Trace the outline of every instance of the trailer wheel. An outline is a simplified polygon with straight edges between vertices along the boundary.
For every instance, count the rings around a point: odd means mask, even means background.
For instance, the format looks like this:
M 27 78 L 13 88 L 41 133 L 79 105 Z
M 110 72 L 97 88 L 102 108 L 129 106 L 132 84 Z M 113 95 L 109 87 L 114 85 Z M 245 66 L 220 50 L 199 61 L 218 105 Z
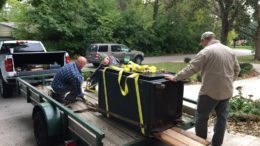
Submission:
M 55 144 L 55 138 L 48 135 L 48 129 L 46 121 L 44 116 L 42 112 L 41 111 L 37 111 L 34 116 L 33 119 L 33 123 L 35 139 L 36 139 L 37 146 L 54 146 Z
M 0 87 L 1 86 L 0 88 L 1 96 L 5 98 L 10 97 L 12 96 L 13 88 L 13 86 L 12 85 L 8 85 L 1 77 Z

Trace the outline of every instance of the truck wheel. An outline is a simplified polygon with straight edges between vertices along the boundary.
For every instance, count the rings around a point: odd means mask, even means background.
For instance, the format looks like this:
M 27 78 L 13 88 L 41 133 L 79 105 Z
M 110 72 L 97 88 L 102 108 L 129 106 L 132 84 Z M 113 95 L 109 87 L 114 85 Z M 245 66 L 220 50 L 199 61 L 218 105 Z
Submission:
M 12 96 L 13 88 L 13 86 L 12 85 L 8 85 L 2 78 L 0 84 L 1 87 L 0 88 L 1 96 L 5 98 L 10 97 Z
M 134 59 L 135 63 L 136 63 L 140 65 L 142 62 L 143 58 L 140 56 L 135 57 L 135 61 Z
M 49 136 L 48 133 L 48 129 L 46 121 L 44 116 L 41 111 L 37 111 L 34 116 L 33 119 L 34 135 L 36 140 L 37 146 L 53 146 L 55 145 L 55 141 L 54 137 Z

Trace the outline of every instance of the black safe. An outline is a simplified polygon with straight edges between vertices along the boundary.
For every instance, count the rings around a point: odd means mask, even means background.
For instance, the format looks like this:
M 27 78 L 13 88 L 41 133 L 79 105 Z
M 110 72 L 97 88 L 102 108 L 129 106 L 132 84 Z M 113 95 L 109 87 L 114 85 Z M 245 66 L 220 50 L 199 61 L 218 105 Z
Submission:
M 108 69 L 105 72 L 105 86 L 104 85 L 103 71 L 101 68 L 98 72 L 99 80 L 98 100 L 99 104 L 99 108 L 103 111 L 102 113 L 106 116 L 108 115 L 103 113 L 106 111 L 106 105 L 108 104 L 108 113 L 112 113 L 108 117 L 118 121 L 128 127 L 147 136 L 152 136 L 154 132 L 159 132 L 168 128 L 174 124 L 176 120 L 182 116 L 183 94 L 184 85 L 183 82 L 177 82 L 169 81 L 165 79 L 162 73 L 141 73 L 139 77 L 138 82 L 142 114 L 141 116 L 138 110 L 138 106 L 135 82 L 133 78 L 127 79 L 128 89 L 129 87 L 129 93 L 125 96 L 123 96 L 120 90 L 118 79 L 119 72 L 114 70 Z M 121 85 L 124 89 L 125 81 L 127 76 L 131 75 L 131 73 L 123 73 Z M 143 126 L 140 122 L 140 116 L 144 117 L 143 118 Z M 106 103 L 105 88 L 107 93 L 107 104 Z M 141 132 L 141 127 L 145 128 L 144 129 L 144 133 Z

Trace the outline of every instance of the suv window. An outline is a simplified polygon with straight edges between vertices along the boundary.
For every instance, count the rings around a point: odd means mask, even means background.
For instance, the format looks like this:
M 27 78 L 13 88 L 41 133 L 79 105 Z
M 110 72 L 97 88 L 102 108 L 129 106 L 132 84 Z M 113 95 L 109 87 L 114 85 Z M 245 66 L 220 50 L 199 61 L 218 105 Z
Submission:
M 98 51 L 101 52 L 108 52 L 108 46 L 106 45 L 100 45 Z
M 12 48 L 14 49 L 14 53 L 25 52 L 44 52 L 44 50 L 40 43 L 4 43 L 1 49 L 1 52 L 5 52 L 5 53 L 9 52 L 9 49 Z
M 114 52 L 121 52 L 121 46 L 117 45 L 112 45 L 111 47 L 111 51 Z
M 122 48 L 121 47 L 122 52 L 129 52 L 131 50 L 129 48 L 125 46 L 121 46 Z

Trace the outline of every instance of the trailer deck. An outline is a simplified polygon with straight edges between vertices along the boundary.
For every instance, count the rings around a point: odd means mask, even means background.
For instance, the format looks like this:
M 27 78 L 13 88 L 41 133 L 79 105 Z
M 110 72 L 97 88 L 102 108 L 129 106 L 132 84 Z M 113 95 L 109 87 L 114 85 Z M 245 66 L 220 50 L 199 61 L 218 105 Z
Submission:
M 50 88 L 50 84 L 52 80 L 49 76 L 45 77 L 46 76 L 37 76 L 33 77 L 17 78 L 18 85 L 19 87 L 19 91 L 22 96 L 27 97 L 27 102 L 29 102 L 36 106 L 43 103 L 43 107 L 49 106 L 54 109 L 58 109 L 58 117 L 62 119 L 63 123 L 67 129 L 82 141 L 83 141 L 83 145 L 90 144 L 88 145 L 107 146 L 142 146 L 146 145 L 153 146 L 170 146 L 169 141 L 168 141 L 161 137 L 146 137 L 138 133 L 111 119 L 106 118 L 103 114 L 92 109 L 90 105 L 98 105 L 98 98 L 96 94 L 88 92 L 85 95 L 85 101 L 83 100 L 72 103 L 66 104 L 65 105 L 58 102 L 54 99 L 48 95 Z M 191 116 L 183 114 L 180 124 L 176 125 L 178 127 L 187 128 L 193 126 L 191 120 Z M 34 79 L 39 83 L 31 81 Z M 28 83 L 27 80 L 33 83 L 32 84 Z M 46 115 L 50 114 L 48 110 Z M 55 132 L 55 126 L 54 129 Z

